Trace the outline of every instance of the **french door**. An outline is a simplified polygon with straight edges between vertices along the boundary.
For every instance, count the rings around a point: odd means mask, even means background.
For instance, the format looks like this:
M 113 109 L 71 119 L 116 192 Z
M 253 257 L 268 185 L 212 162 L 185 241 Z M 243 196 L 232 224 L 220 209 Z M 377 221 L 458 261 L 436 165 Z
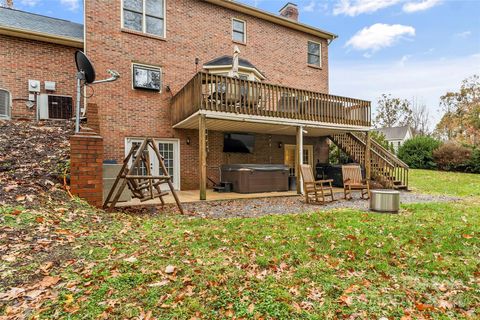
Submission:
M 284 150 L 284 164 L 289 166 L 290 170 L 290 176 L 296 176 L 296 154 L 295 156 L 296 149 L 296 145 L 290 145 L 286 144 Z M 307 164 L 313 167 L 313 145 L 304 145 L 303 148 L 303 164 Z
M 176 139 L 155 139 L 158 148 L 160 153 L 164 158 L 164 164 L 169 174 L 172 178 L 172 182 L 176 190 L 180 190 L 180 158 L 179 141 Z M 150 168 L 152 175 L 161 175 L 160 164 L 153 150 L 149 147 Z M 143 139 L 133 138 L 127 138 L 126 143 L 125 154 L 127 155 L 133 145 L 139 146 L 143 143 Z M 147 169 L 142 163 L 133 174 L 138 175 L 147 175 Z M 162 185 L 162 189 L 168 190 L 168 186 L 166 185 Z M 132 157 L 130 165 L 132 164 L 136 157 Z

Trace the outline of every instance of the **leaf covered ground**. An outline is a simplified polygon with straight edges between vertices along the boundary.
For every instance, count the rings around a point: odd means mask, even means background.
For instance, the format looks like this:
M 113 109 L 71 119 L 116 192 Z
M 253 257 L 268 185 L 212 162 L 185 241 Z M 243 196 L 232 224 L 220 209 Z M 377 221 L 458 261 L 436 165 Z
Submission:
M 173 215 L 144 216 L 100 213 L 80 203 L 53 208 L 48 212 L 16 208 L 2 209 L 2 237 L 0 241 L 2 264 L 1 312 L 10 316 L 18 314 L 41 318 L 93 319 L 97 318 L 216 319 L 300 319 L 352 318 L 365 319 L 469 318 L 474 319 L 480 314 L 479 267 L 480 202 L 407 205 L 399 215 L 384 215 L 343 209 L 319 213 L 273 216 L 257 218 L 203 219 Z
M 478 184 L 477 176 L 432 172 L 413 171 L 411 178 L 414 189 L 419 192 L 434 192 L 469 197 L 455 202 L 414 204 L 403 205 L 399 215 L 384 215 L 342 208 L 313 213 L 276 215 L 252 218 L 208 219 L 149 211 L 107 213 L 93 208 L 78 200 L 70 200 L 61 190 L 61 183 L 51 178 L 54 185 L 46 191 L 41 186 L 34 200 L 16 199 L 19 194 L 30 194 L 18 178 L 15 197 L 0 198 L 5 202 L 0 208 L 0 319 L 423 319 L 478 319 L 480 314 L 480 197 L 451 188 L 439 190 L 435 183 L 426 184 L 416 174 L 427 175 L 431 181 L 448 181 L 455 185 Z M 51 173 L 39 174 L 40 182 Z M 1 186 L 4 191 L 11 181 Z M 37 161 L 44 161 L 41 152 Z
M 64 198 L 65 194 L 56 192 L 61 187 L 62 177 L 69 160 L 69 142 L 68 138 L 73 132 L 73 127 L 70 122 L 60 121 L 44 121 L 37 123 L 25 121 L 12 121 L 0 120 L 0 204 L 16 204 L 20 203 L 25 206 L 32 207 L 43 201 L 43 198 Z

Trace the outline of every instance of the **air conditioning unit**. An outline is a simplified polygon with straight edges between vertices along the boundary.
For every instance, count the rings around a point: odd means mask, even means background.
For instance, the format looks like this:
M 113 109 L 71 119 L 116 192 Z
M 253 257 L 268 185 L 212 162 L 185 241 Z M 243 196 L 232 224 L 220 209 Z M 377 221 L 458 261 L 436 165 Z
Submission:
M 66 96 L 54 95 L 44 94 L 40 94 L 38 97 L 39 119 L 71 119 L 73 116 L 73 110 L 72 97 Z

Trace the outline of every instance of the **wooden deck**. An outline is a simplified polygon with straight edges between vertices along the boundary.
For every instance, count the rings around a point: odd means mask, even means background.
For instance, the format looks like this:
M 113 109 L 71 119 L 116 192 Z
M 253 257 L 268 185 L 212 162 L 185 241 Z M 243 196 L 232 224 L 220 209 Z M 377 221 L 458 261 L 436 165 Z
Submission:
M 309 121 L 321 124 L 331 124 L 363 127 L 367 128 L 371 126 L 371 103 L 367 101 L 310 91 L 262 82 L 243 80 L 226 76 L 215 75 L 199 71 L 174 97 L 172 103 L 172 124 L 177 125 L 197 112 L 202 111 L 225 113 L 233 115 L 258 116 L 281 119 Z
M 279 192 L 261 193 L 242 194 L 233 192 L 227 193 L 219 193 L 209 189 L 207 191 L 207 202 L 214 201 L 230 200 L 249 199 L 265 198 L 280 197 L 291 197 L 298 196 L 296 191 Z M 199 202 L 199 190 L 189 190 L 187 191 L 178 191 L 177 193 L 182 203 L 190 203 Z M 117 203 L 117 207 L 133 206 L 144 205 L 159 205 L 160 201 L 157 199 L 141 203 L 139 200 L 135 199 L 128 202 Z M 334 188 L 334 193 L 342 193 L 342 196 L 338 195 L 337 199 L 343 197 L 343 188 Z M 169 194 L 165 199 L 166 203 L 175 203 L 173 197 Z

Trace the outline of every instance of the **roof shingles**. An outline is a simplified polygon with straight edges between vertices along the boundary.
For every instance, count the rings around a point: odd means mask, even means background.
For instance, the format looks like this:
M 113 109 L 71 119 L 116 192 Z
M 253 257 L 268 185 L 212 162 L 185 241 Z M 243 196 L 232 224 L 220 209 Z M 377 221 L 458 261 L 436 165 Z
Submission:
M 65 20 L 54 18 L 12 9 L 0 7 L 0 27 L 18 29 L 56 36 L 66 37 L 78 40 L 83 41 L 83 25 Z

